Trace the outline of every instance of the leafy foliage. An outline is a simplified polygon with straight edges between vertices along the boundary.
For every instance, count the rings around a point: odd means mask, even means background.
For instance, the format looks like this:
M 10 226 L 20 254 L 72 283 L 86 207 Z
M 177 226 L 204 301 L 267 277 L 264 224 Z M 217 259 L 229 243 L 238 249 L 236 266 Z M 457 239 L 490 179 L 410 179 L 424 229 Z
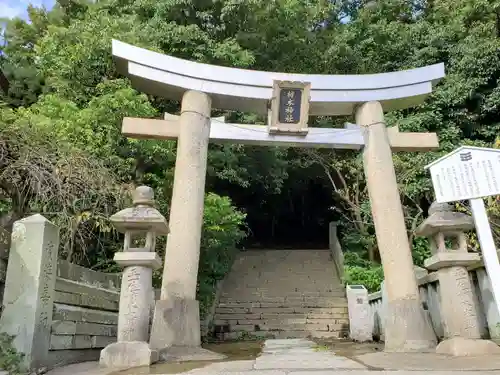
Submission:
M 14 337 L 8 335 L 4 333 L 0 333 L 0 367 L 3 371 L 7 371 L 11 375 L 23 375 L 28 373 L 23 365 L 23 354 L 17 352 L 13 345 Z
M 101 231 L 109 231 L 106 226 L 107 218 L 113 208 L 119 206 L 122 196 L 121 188 L 117 185 L 114 173 L 103 165 L 97 158 L 90 156 L 68 143 L 58 143 L 50 129 L 34 125 L 27 111 L 4 108 L 0 111 L 0 188 L 2 193 L 3 211 L 8 214 L 8 221 L 4 224 L 6 228 L 16 220 L 32 212 L 43 212 L 64 228 L 62 235 L 64 245 L 63 250 L 70 259 L 75 248 L 84 249 L 96 239 L 93 227 L 101 225 Z
M 217 281 L 222 280 L 230 269 L 237 251 L 237 244 L 246 236 L 245 225 L 245 215 L 233 207 L 228 197 L 221 197 L 210 192 L 205 199 L 204 219 L 202 235 L 202 241 L 200 259 L 200 270 L 198 280 L 198 295 L 201 297 L 200 302 L 200 314 L 204 315 L 210 306 L 213 299 Z
M 367 288 L 369 292 L 374 292 L 379 290 L 380 284 L 384 279 L 382 267 L 364 259 L 354 252 L 347 252 L 344 257 L 344 272 L 343 283 L 351 285 L 363 285 Z

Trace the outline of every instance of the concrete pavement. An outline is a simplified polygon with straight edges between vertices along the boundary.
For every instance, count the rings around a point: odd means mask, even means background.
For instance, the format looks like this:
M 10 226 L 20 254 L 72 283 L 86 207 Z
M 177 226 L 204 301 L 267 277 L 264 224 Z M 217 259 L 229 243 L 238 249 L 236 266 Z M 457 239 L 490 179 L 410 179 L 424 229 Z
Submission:
M 280 340 L 266 340 L 261 354 L 256 358 L 251 360 L 223 361 L 212 363 L 208 362 L 189 367 L 184 363 L 180 364 L 156 365 L 149 368 L 139 368 L 113 372 L 98 367 L 96 363 L 85 363 L 68 366 L 51 371 L 46 375 L 137 375 L 160 374 L 217 375 L 369 375 L 375 373 L 379 375 L 417 375 L 432 372 L 432 375 L 457 375 L 457 370 L 462 375 L 500 375 L 500 356 L 462 357 L 453 357 L 431 353 L 389 353 L 381 352 L 349 357 L 336 354 L 330 350 L 306 339 L 284 339 Z

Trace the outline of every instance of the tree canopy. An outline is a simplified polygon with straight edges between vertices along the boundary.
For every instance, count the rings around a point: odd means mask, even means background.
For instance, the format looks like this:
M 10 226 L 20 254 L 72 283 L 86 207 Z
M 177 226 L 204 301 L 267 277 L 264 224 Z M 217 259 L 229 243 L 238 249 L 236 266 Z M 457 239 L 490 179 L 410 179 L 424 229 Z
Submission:
M 29 22 L 17 18 L 6 22 L 0 63 L 11 84 L 8 93 L 1 97 L 0 118 L 0 211 L 2 226 L 7 232 L 14 218 L 38 211 L 57 221 L 62 229 L 61 257 L 93 267 L 112 267 L 112 251 L 120 246 L 105 217 L 121 208 L 131 186 L 144 183 L 154 187 L 161 210 L 167 217 L 174 173 L 175 143 L 127 139 L 119 133 L 123 116 L 160 117 L 163 112 L 178 112 L 180 104 L 134 91 L 128 80 L 118 74 L 111 56 L 111 38 L 190 60 L 234 67 L 298 73 L 355 74 L 386 72 L 445 62 L 447 75 L 424 105 L 408 110 L 393 112 L 386 117 L 389 126 L 398 124 L 402 131 L 437 131 L 441 146 L 437 152 L 395 154 L 394 159 L 415 261 L 419 265 L 428 254 L 427 240 L 413 237 L 413 231 L 426 215 L 433 196 L 430 180 L 422 166 L 462 144 L 500 148 L 500 0 L 338 0 L 59 0 L 52 10 L 29 7 Z M 376 289 L 381 273 L 370 208 L 359 152 L 252 147 L 237 145 L 210 145 L 202 265 L 203 283 L 210 285 L 228 270 L 232 250 L 248 231 L 248 245 L 284 245 L 278 242 L 287 237 L 299 242 L 294 233 L 312 233 L 304 242 L 320 237 L 319 244 L 327 238 L 327 221 L 339 219 L 348 268 L 347 276 Z M 500 203 L 497 196 L 487 200 L 496 240 L 500 243 Z M 217 111 L 235 122 L 262 123 L 266 120 L 251 113 Z M 311 117 L 313 126 L 337 127 L 350 118 Z M 474 236 L 470 235 L 471 246 L 478 246 Z

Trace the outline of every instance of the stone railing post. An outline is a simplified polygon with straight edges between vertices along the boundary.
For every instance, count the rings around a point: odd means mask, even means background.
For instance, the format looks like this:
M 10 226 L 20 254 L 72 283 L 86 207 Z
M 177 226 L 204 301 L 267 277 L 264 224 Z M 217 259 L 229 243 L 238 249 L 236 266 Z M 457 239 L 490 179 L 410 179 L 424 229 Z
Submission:
M 472 288 L 472 284 L 467 267 L 481 260 L 478 254 L 468 252 L 465 232 L 474 228 L 473 219 L 468 215 L 454 211 L 453 206 L 447 203 L 433 203 L 429 210 L 429 217 L 416 229 L 416 235 L 428 237 L 431 247 L 432 256 L 424 261 L 424 265 L 428 270 L 437 271 L 439 280 L 441 308 L 445 339 L 436 347 L 436 352 L 444 354 L 457 355 L 478 355 L 492 353 L 500 353 L 500 348 L 490 340 L 480 340 L 481 333 Z
M 480 292 L 480 296 L 486 320 L 490 338 L 497 343 L 500 342 L 500 315 L 493 297 L 492 286 L 489 278 L 485 268 L 480 268 L 476 270 L 477 279 Z
M 100 363 L 106 367 L 123 368 L 146 366 L 158 361 L 158 352 L 149 348 L 149 333 L 151 309 L 151 298 L 153 294 L 152 281 L 152 271 L 161 267 L 161 261 L 155 251 L 156 235 L 168 235 L 168 225 L 165 219 L 154 207 L 154 196 L 152 188 L 141 186 L 135 190 L 133 200 L 134 207 L 123 210 L 109 218 L 117 230 L 125 234 L 124 247 L 123 252 L 116 253 L 114 259 L 117 264 L 124 267 L 121 289 L 119 309 L 117 342 L 109 345 L 101 351 Z M 143 240 L 144 246 L 136 247 L 135 240 Z
M 341 246 L 338 237 L 337 230 L 338 222 L 329 222 L 329 246 L 339 279 L 342 280 L 344 275 L 344 258 Z
M 15 222 L 11 236 L 11 244 L 6 279 L 3 303 L 3 311 L 0 321 L 0 331 L 15 337 L 13 344 L 18 351 L 25 354 L 24 365 L 29 369 L 37 369 L 46 366 L 49 349 L 56 278 L 57 272 L 57 260 L 59 241 L 59 231 L 57 227 L 41 215 L 37 214 Z
M 364 342 L 372 341 L 373 337 L 374 320 L 370 308 L 367 289 L 362 285 L 346 285 L 346 293 L 348 306 L 350 337 L 353 341 Z

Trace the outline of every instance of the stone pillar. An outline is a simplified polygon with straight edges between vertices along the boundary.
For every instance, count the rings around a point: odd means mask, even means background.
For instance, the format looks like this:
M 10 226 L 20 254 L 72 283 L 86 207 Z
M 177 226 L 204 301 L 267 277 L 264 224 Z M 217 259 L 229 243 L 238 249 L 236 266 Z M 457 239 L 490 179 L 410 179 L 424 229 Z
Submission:
M 199 304 L 196 298 L 197 280 L 204 206 L 206 169 L 210 127 L 211 98 L 202 92 L 188 91 L 184 95 L 182 101 L 174 181 L 169 223 L 171 229 L 167 242 L 160 300 L 156 302 L 150 343 L 152 348 L 162 350 L 175 346 L 183 349 L 163 351 L 162 358 L 166 360 L 172 358 L 170 354 L 177 352 L 181 356 L 188 351 L 190 360 L 197 360 L 196 353 L 203 353 L 200 359 L 210 359 L 209 352 L 200 349 L 201 340 Z
M 423 310 L 420 302 L 418 290 L 413 269 L 413 264 L 402 207 L 400 199 L 388 136 L 382 107 L 379 102 L 369 102 L 361 105 L 356 111 L 356 121 L 358 125 L 364 128 L 365 145 L 364 152 L 364 166 L 378 246 L 380 252 L 384 273 L 387 296 L 385 331 L 385 351 L 415 351 L 424 350 L 436 346 L 436 339 L 431 327 L 427 324 Z
M 109 218 L 117 230 L 125 234 L 124 248 L 122 252 L 116 252 L 114 259 L 117 264 L 125 268 L 123 273 L 120 297 L 117 342 L 107 346 L 101 351 L 100 364 L 111 368 L 126 368 L 144 366 L 148 366 L 158 360 L 158 351 L 150 349 L 148 344 L 152 289 L 152 270 L 161 268 L 161 262 L 155 251 L 156 235 L 168 235 L 168 226 L 165 219 L 154 207 L 154 197 L 152 189 L 143 185 L 134 191 L 134 207 L 123 210 Z M 141 239 L 144 246 L 135 247 Z
M 196 299 L 197 276 L 200 250 L 201 233 L 203 218 L 208 147 L 210 132 L 211 99 L 208 95 L 195 91 L 188 91 L 183 95 L 180 119 L 180 133 L 178 139 L 173 191 L 169 223 L 171 231 L 167 242 L 161 292 L 161 301 L 173 296 L 192 301 Z
M 46 366 L 50 343 L 50 337 L 57 270 L 57 260 L 59 241 L 59 231 L 57 227 L 41 215 L 37 214 L 15 222 L 11 236 L 11 243 L 3 303 L 3 310 L 0 321 L 0 332 L 15 336 L 13 344 L 18 351 L 25 354 L 24 365 L 29 369 L 36 369 Z
M 146 266 L 125 266 L 125 265 L 135 263 L 133 257 L 128 257 L 125 252 L 125 256 L 119 257 L 122 259 L 116 261 L 118 265 L 121 265 L 125 267 L 122 276 L 122 287 L 120 295 L 117 337 L 117 342 L 131 342 L 136 341 L 145 342 L 149 342 L 149 328 L 151 301 L 152 285 L 152 268 Z M 159 260 L 153 258 L 151 266 L 159 268 Z
M 445 203 L 433 203 L 429 210 L 429 216 L 416 230 L 417 235 L 428 237 L 433 255 L 424 262 L 426 268 L 432 271 L 437 271 L 439 280 L 440 292 L 440 305 L 445 339 L 436 348 L 436 353 L 454 355 L 477 355 L 495 353 L 500 353 L 500 348 L 492 342 L 487 340 L 480 340 L 481 335 L 472 284 L 467 267 L 481 260 L 478 254 L 468 252 L 465 232 L 474 228 L 473 219 L 468 215 L 454 211 L 452 205 Z M 447 242 L 451 242 L 453 246 L 449 247 Z

